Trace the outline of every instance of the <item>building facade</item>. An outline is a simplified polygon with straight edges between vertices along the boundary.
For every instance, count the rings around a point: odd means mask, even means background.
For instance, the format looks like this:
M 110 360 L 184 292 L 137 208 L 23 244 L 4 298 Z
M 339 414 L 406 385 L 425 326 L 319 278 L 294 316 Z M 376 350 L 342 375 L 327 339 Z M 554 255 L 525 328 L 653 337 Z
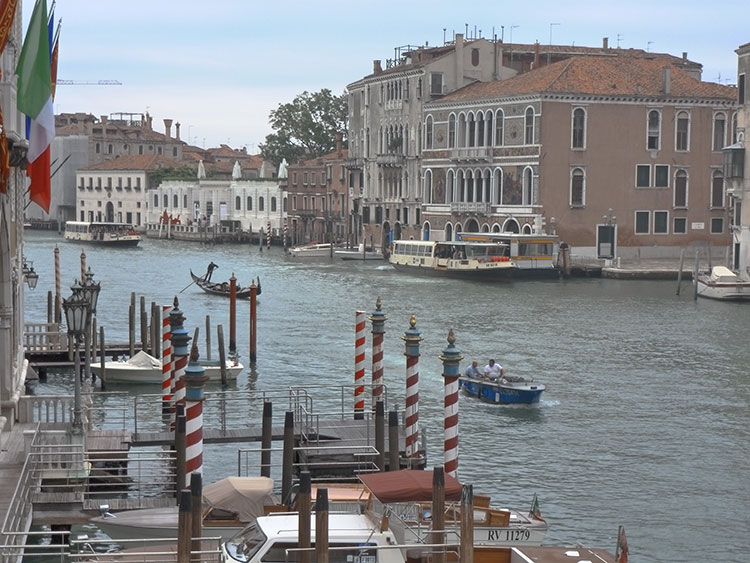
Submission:
M 422 192 L 424 208 L 420 237 L 451 240 L 460 231 L 556 232 L 579 253 L 604 258 L 629 255 L 671 254 L 686 246 L 726 247 L 730 238 L 730 203 L 726 196 L 721 150 L 734 136 L 736 89 L 695 79 L 693 72 L 665 59 L 622 55 L 614 57 L 588 55 L 570 58 L 505 80 L 474 84 L 425 105 L 425 133 Z

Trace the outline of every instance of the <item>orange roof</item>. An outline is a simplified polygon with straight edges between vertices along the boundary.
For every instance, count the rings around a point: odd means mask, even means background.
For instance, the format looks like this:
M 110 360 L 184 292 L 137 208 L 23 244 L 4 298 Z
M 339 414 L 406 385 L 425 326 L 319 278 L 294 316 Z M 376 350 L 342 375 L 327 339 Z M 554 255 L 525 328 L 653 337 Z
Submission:
M 123 156 L 110 160 L 105 161 L 78 169 L 82 170 L 134 170 L 138 171 L 143 170 L 153 170 L 159 168 L 178 168 L 186 164 L 160 155 L 132 155 L 130 156 Z
M 442 98 L 436 103 L 476 100 L 498 97 L 546 93 L 609 96 L 665 97 L 663 91 L 664 67 L 671 68 L 670 98 L 709 98 L 730 100 L 736 98 L 736 88 L 698 80 L 679 67 L 668 63 L 662 58 L 652 58 L 621 56 L 576 56 L 505 80 L 471 84 Z

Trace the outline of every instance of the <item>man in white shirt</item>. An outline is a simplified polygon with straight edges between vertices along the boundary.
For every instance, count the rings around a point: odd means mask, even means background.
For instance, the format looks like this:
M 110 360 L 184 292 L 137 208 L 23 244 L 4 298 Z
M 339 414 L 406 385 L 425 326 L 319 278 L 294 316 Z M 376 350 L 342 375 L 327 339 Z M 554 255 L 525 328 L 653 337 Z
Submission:
M 495 381 L 504 375 L 504 370 L 501 365 L 496 363 L 494 359 L 490 359 L 488 365 L 485 366 L 484 370 L 484 374 L 485 378 Z

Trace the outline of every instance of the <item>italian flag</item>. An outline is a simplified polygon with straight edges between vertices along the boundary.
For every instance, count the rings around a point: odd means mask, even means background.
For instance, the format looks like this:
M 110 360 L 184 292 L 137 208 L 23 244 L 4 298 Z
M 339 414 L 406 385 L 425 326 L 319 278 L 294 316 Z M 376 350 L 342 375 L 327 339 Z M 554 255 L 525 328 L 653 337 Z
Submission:
M 31 178 L 30 193 L 30 200 L 34 202 L 48 213 L 50 204 L 50 154 L 49 147 L 55 134 L 54 116 L 50 62 L 50 41 L 47 20 L 47 7 L 46 0 L 37 0 L 35 4 L 20 56 L 16 73 L 18 77 L 17 104 L 19 111 L 27 115 L 31 120 L 27 158 L 28 163 L 27 174 Z

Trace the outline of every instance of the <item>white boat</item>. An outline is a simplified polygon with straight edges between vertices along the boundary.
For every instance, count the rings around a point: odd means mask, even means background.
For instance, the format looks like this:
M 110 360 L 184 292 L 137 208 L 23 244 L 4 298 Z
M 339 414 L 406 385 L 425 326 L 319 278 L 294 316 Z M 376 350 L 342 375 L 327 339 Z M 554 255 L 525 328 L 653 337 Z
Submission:
M 144 351 L 139 351 L 130 359 L 123 361 L 122 360 L 105 362 L 105 374 L 104 381 L 108 382 L 114 382 L 136 384 L 154 384 L 162 382 L 162 364 L 161 360 L 150 355 Z M 205 368 L 205 375 L 212 381 L 221 381 L 221 369 L 218 362 L 209 362 L 205 360 L 199 360 L 199 364 Z M 239 361 L 228 361 L 226 365 L 227 380 L 235 380 L 244 367 Z M 97 377 L 101 377 L 101 362 L 91 364 L 91 370 Z
M 66 221 L 64 238 L 69 241 L 94 244 L 106 246 L 127 247 L 137 246 L 141 240 L 141 235 L 134 229 L 133 225 L 125 223 L 103 222 Z
M 344 260 L 384 260 L 384 255 L 379 249 L 372 249 L 366 250 L 363 244 L 359 244 L 358 249 L 342 249 L 333 251 L 335 256 Z
M 279 506 L 279 497 L 273 494 L 273 480 L 266 477 L 228 477 L 204 487 L 203 494 L 204 514 L 203 523 L 204 537 L 220 537 L 227 539 L 233 536 L 241 529 L 265 514 L 268 506 Z M 179 515 L 177 505 L 164 508 L 129 510 L 113 514 L 106 512 L 89 520 L 112 539 L 119 540 L 150 538 L 161 538 L 168 539 L 177 537 Z
M 517 268 L 514 262 L 510 259 L 507 245 L 493 242 L 433 241 L 399 240 L 394 242 L 389 261 L 396 270 L 424 275 L 487 280 L 510 278 Z
M 750 301 L 750 280 L 744 279 L 739 276 L 728 268 L 723 266 L 716 266 L 711 269 L 710 273 L 701 273 L 696 276 L 697 290 L 697 295 L 701 297 L 721 300 L 744 301 Z
M 325 243 L 321 244 L 317 243 L 308 244 L 292 247 L 289 252 L 293 257 L 304 258 L 310 258 L 331 257 L 336 249 L 341 249 L 341 247 L 331 243 Z
M 457 240 L 469 242 L 495 242 L 508 245 L 509 249 L 508 255 L 517 268 L 514 274 L 514 278 L 559 278 L 560 270 L 558 266 L 558 257 L 560 241 L 558 235 L 542 234 L 524 234 L 504 232 L 500 233 L 471 233 L 466 232 L 457 234 Z

